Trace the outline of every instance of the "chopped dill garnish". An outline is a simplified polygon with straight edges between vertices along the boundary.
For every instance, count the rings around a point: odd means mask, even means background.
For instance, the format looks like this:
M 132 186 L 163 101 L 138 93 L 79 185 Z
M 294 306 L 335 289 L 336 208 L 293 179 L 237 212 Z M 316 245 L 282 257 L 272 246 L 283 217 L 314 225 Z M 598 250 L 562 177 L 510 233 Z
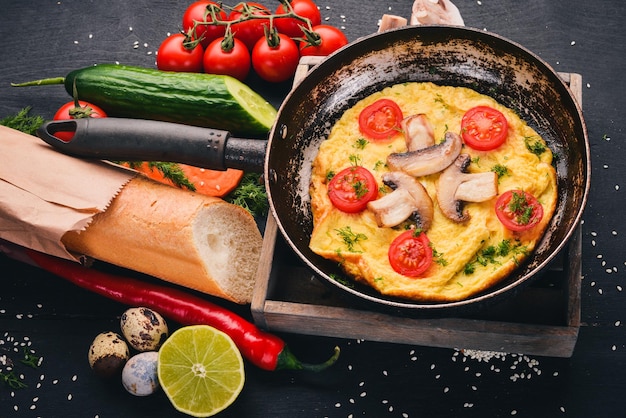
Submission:
M 346 227 L 334 230 L 341 238 L 346 245 L 348 250 L 352 252 L 361 252 L 359 251 L 355 251 L 354 246 L 360 241 L 367 240 L 367 235 L 360 233 L 354 233 L 350 226 L 346 226 Z
M 349 280 L 341 276 L 334 274 L 330 274 L 331 279 L 332 279 L 345 286 L 352 288 L 354 287 L 353 283 Z
M 349 160 L 353 166 L 357 166 L 361 165 L 361 161 L 362 161 L 360 156 L 355 154 L 351 154 L 349 157 Z
M 492 264 L 496 265 L 500 265 L 502 259 L 511 256 L 517 261 L 516 255 L 527 253 L 527 248 L 517 241 L 514 245 L 510 240 L 505 239 L 496 245 L 491 245 L 486 247 L 477 253 L 475 257 L 472 261 L 465 265 L 463 271 L 465 275 L 470 275 L 474 273 L 477 266 L 479 265 L 485 267 Z
M 369 142 L 369 141 L 362 137 L 360 137 L 355 141 L 354 148 L 358 149 L 363 150 Z
M 377 171 L 382 167 L 383 167 L 387 164 L 383 161 L 381 160 L 377 160 L 374 166 L 374 170 Z
M 497 174 L 497 178 L 499 179 L 509 174 L 509 172 L 508 168 L 504 165 L 500 164 L 495 164 L 491 169 L 491 171 L 496 173 Z
M 443 258 L 444 254 L 437 251 L 431 244 L 431 247 L 433 252 L 433 256 L 434 262 L 444 267 L 448 265 L 447 259 Z
M 546 151 L 546 147 L 545 145 L 541 140 L 537 139 L 532 139 L 535 137 L 525 137 L 524 140 L 526 148 L 532 153 L 538 156 L 539 157 Z

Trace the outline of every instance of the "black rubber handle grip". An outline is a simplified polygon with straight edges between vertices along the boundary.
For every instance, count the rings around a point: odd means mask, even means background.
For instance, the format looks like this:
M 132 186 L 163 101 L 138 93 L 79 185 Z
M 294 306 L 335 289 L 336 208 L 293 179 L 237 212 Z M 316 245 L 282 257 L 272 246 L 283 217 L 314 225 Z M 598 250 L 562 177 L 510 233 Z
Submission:
M 233 138 L 225 131 L 166 122 L 138 119 L 116 118 L 85 118 L 62 121 L 50 121 L 43 124 L 36 133 L 40 138 L 57 149 L 69 155 L 118 161 L 157 161 L 182 163 L 217 170 L 224 170 L 228 168 L 235 168 L 247 171 L 262 172 L 267 146 L 267 140 Z M 73 137 L 68 142 L 58 138 L 53 134 L 63 132 L 74 132 Z

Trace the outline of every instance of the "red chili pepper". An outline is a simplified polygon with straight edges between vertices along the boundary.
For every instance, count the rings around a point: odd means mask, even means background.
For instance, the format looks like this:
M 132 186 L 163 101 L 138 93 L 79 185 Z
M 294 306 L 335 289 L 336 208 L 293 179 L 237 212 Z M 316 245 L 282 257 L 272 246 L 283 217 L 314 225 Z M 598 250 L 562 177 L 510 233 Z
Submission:
M 154 284 L 131 278 L 119 276 L 84 267 L 80 264 L 31 250 L 27 250 L 28 255 L 38 266 L 83 288 L 116 301 L 132 306 L 140 306 L 147 307 L 182 325 L 204 324 L 212 326 L 229 335 L 246 359 L 260 368 L 271 371 L 283 369 L 320 371 L 332 365 L 339 357 L 339 348 L 335 346 L 335 352 L 329 360 L 320 364 L 309 364 L 300 362 L 291 352 L 283 340 L 272 334 L 265 332 L 236 314 L 222 307 L 178 289 Z

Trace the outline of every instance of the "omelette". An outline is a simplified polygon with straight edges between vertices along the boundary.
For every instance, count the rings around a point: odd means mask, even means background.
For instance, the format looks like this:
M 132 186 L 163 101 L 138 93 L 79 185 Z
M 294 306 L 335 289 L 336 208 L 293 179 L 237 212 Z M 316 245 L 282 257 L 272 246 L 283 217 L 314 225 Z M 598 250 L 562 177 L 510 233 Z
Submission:
M 552 163 L 553 156 L 545 141 L 514 112 L 492 98 L 467 88 L 414 82 L 390 86 L 365 98 L 346 111 L 331 129 L 312 164 L 310 191 L 313 228 L 309 246 L 316 254 L 339 263 L 349 278 L 367 284 L 382 294 L 416 301 L 458 301 L 488 289 L 508 275 L 533 252 L 554 213 L 558 199 L 556 171 Z M 480 143 L 470 145 L 464 118 L 471 110 L 490 108 L 505 118 L 500 144 L 482 149 Z M 352 172 L 357 169 L 368 172 L 373 182 L 365 191 L 361 180 L 353 185 L 359 200 L 367 191 L 369 200 L 364 207 L 338 207 L 333 195 L 337 186 L 330 186 L 339 173 Z M 364 111 L 381 102 L 392 102 L 401 110 L 402 120 L 382 137 L 363 132 Z M 418 248 L 425 256 L 412 261 L 420 265 L 420 271 L 399 269 L 392 253 L 399 251 L 395 242 L 408 235 L 425 239 Z M 520 221 L 519 229 L 500 217 L 501 212 L 512 216 L 513 201 L 529 204 L 523 207 L 531 217 Z M 508 196 L 506 207 L 501 202 Z

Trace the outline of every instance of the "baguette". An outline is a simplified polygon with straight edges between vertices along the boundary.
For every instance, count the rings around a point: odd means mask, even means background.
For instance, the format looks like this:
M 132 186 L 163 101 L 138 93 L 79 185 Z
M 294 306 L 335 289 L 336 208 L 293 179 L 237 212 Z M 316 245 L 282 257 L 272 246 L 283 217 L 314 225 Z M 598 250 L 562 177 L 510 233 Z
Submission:
M 252 216 L 242 208 L 217 198 L 179 189 L 159 183 L 140 175 L 132 179 L 113 200 L 106 210 L 94 216 L 92 222 L 83 231 L 70 231 L 65 233 L 61 240 L 67 249 L 103 261 L 150 275 L 167 281 L 241 304 L 251 302 L 254 281 L 262 244 L 262 237 Z

